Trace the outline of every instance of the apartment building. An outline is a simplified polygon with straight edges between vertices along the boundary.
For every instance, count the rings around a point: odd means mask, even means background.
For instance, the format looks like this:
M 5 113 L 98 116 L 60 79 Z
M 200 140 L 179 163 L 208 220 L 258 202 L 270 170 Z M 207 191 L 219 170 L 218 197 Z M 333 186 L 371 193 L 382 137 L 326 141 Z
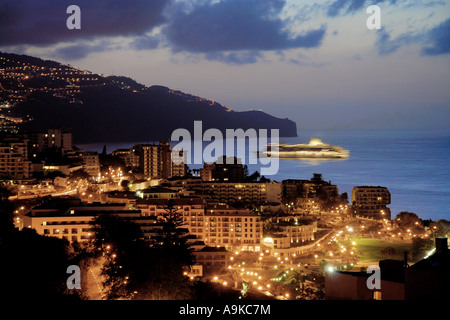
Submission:
M 355 186 L 352 190 L 352 210 L 354 215 L 379 219 L 390 219 L 391 213 L 390 209 L 386 206 L 391 203 L 391 196 L 389 191 L 386 187 L 376 186 Z
M 295 179 L 291 179 L 283 180 L 282 182 L 283 198 L 287 201 L 296 201 L 301 199 L 301 202 L 304 203 L 303 199 L 317 200 L 318 197 L 323 197 L 327 199 L 332 199 L 336 200 L 339 196 L 339 191 L 336 185 L 334 185 L 329 181 L 324 181 L 321 174 L 314 173 L 312 178 L 309 180 Z
M 30 151 L 33 155 L 34 153 L 43 151 L 50 148 L 60 148 L 63 154 L 72 151 L 72 146 L 73 140 L 72 133 L 65 129 L 49 129 L 45 132 L 37 133 L 32 133 L 28 135 L 30 142 Z
M 181 198 L 171 199 L 170 204 L 167 198 L 163 199 L 164 198 L 155 199 L 149 198 L 151 199 L 137 199 L 135 203 L 135 209 L 141 211 L 142 216 L 159 216 L 163 213 L 166 213 L 169 208 L 169 203 L 171 206 L 171 209 L 183 215 L 183 220 L 186 226 L 190 226 L 190 223 L 203 222 L 203 220 L 198 220 L 198 218 L 204 218 L 205 202 L 203 199 L 197 198 Z M 195 223 L 191 226 L 197 226 Z
M 100 163 L 99 156 L 97 152 L 89 151 L 85 151 L 82 156 L 83 164 L 83 170 L 87 173 L 92 177 L 96 177 L 100 175 Z
M 247 209 L 237 209 L 227 204 L 222 204 L 208 204 L 205 211 L 204 226 L 201 230 L 192 228 L 192 233 L 197 234 L 199 238 L 209 245 L 218 246 L 222 246 L 229 250 L 236 250 L 253 251 L 257 252 L 261 251 L 261 246 L 263 231 L 263 224 L 259 216 L 251 212 Z
M 184 176 L 186 173 L 186 167 L 183 161 L 179 161 L 180 163 L 172 161 L 172 151 L 169 142 L 160 142 L 159 145 L 151 144 L 143 144 L 134 146 L 139 159 L 139 167 L 142 171 L 146 179 L 162 179 L 169 178 L 173 176 Z M 176 158 L 177 161 L 184 156 L 183 151 L 178 151 Z
M 230 250 L 235 249 L 239 250 L 260 251 L 261 247 L 262 230 L 263 226 L 259 216 L 251 212 L 247 209 L 238 209 L 223 203 L 209 204 L 203 199 L 199 198 L 180 198 L 176 199 L 138 199 L 135 205 L 135 209 L 141 211 L 142 216 L 158 216 L 170 210 L 168 204 L 171 203 L 171 209 L 183 216 L 183 227 L 188 228 L 190 234 L 195 236 L 209 246 L 222 246 Z
M 4 142 L 0 144 L 0 178 L 7 179 L 20 179 L 29 178 L 31 174 L 31 162 L 27 160 L 26 144 L 23 141 L 22 143 L 18 142 L 10 143 Z
M 157 218 L 171 210 L 182 217 L 183 223 L 180 227 L 187 229 L 192 237 L 192 241 L 198 240 L 203 241 L 206 246 L 220 246 L 230 250 L 261 251 L 263 227 L 260 217 L 246 209 L 238 209 L 225 204 L 207 204 L 204 199 L 196 198 L 180 198 L 178 199 L 136 199 L 134 205 L 130 206 L 130 202 L 107 204 L 96 203 L 88 204 L 83 203 L 78 199 L 60 199 L 44 205 L 33 208 L 23 219 L 23 226 L 35 229 L 38 234 L 64 238 L 70 242 L 77 241 L 87 241 L 91 236 L 91 221 L 100 214 L 114 214 L 131 220 L 139 224 L 145 236 L 150 239 L 160 226 Z
M 232 204 L 239 202 L 259 204 L 270 202 L 277 203 L 281 203 L 281 184 L 273 181 L 272 182 L 262 183 L 263 182 L 243 183 L 219 182 L 202 182 L 202 194 L 210 197 L 214 201 Z
M 121 158 L 124 162 L 126 167 L 139 167 L 139 156 L 137 153 L 135 148 L 131 148 L 129 149 L 119 149 L 112 152 L 112 155 Z
M 217 159 L 215 163 L 204 163 L 203 169 L 200 169 L 200 175 L 203 181 L 214 181 L 237 182 L 244 182 L 245 175 L 245 171 L 244 167 L 241 162 L 241 160 L 235 157 L 230 157 L 222 156 Z

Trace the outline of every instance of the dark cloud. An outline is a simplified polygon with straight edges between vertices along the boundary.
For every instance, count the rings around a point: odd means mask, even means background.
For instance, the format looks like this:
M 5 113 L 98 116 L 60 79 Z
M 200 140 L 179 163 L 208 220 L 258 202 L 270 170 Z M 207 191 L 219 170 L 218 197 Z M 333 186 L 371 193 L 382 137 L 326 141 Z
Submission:
M 244 50 L 246 51 L 228 52 L 227 53 L 221 52 L 209 52 L 204 55 L 207 60 L 211 60 L 220 61 L 229 64 L 237 65 L 257 63 L 258 58 L 262 57 L 261 52 L 256 50 Z
M 142 34 L 163 23 L 164 19 L 162 12 L 168 1 L 162 0 L 137 0 L 121 1 L 99 0 L 79 0 L 75 1 L 63 0 L 48 0 L 44 1 L 26 0 L 1 0 L 0 5 L 0 46 L 7 46 L 25 44 L 29 45 L 46 46 L 60 42 L 81 39 L 88 39 L 101 36 L 131 35 Z M 81 30 L 69 30 L 66 26 L 67 18 L 71 15 L 66 13 L 67 7 L 73 4 L 79 5 L 81 12 Z
M 48 56 L 54 57 L 58 57 L 67 60 L 78 60 L 83 58 L 92 53 L 97 52 L 101 52 L 109 50 L 113 47 L 106 41 L 102 41 L 101 43 L 95 44 L 87 44 L 83 43 L 79 44 L 75 44 L 59 48 L 52 51 L 50 53 Z
M 448 19 L 438 25 L 430 29 L 415 33 L 410 32 L 399 35 L 395 39 L 391 39 L 391 35 L 383 28 L 377 32 L 377 39 L 375 44 L 380 55 L 388 55 L 396 51 L 403 46 L 416 43 L 422 45 L 421 54 L 430 56 L 450 53 L 450 19 Z
M 378 50 L 379 55 L 386 55 L 390 54 L 394 52 L 399 48 L 400 48 L 400 44 L 398 40 L 396 41 L 392 41 L 391 38 L 390 34 L 386 31 L 384 27 L 382 27 L 377 33 L 377 38 L 375 44 Z
M 267 0 L 263 1 L 257 0 L 224 0 L 216 3 L 202 1 L 195 5 L 187 12 L 182 5 L 174 6 L 168 15 L 170 22 L 162 31 L 175 50 L 202 53 L 212 53 L 220 57 L 225 57 L 218 52 L 241 50 L 257 51 L 262 50 L 274 50 L 294 48 L 310 48 L 320 46 L 326 31 L 324 25 L 318 29 L 307 31 L 300 35 L 292 36 L 286 29 L 286 23 L 278 17 L 285 4 L 283 0 Z M 233 59 L 234 55 L 227 56 Z
M 327 16 L 334 17 L 340 14 L 346 14 L 353 13 L 357 11 L 367 7 L 371 5 L 376 5 L 383 2 L 388 2 L 392 4 L 397 2 L 397 0 L 341 0 L 337 0 L 329 6 L 327 12 Z
M 285 0 L 224 0 L 214 3 L 208 0 L 185 1 L 181 2 L 167 0 L 134 0 L 130 1 L 90 0 L 78 0 L 74 2 L 67 0 L 48 0 L 44 1 L 26 0 L 21 1 L 3 0 L 0 4 L 0 47 L 35 46 L 48 47 L 70 41 L 70 45 L 49 50 L 51 54 L 60 56 L 67 59 L 80 59 L 91 53 L 108 50 L 111 46 L 107 41 L 108 37 L 119 36 L 135 36 L 134 40 L 130 44 L 131 48 L 139 50 L 157 49 L 160 45 L 171 47 L 173 52 L 182 52 L 195 54 L 203 53 L 206 59 L 220 61 L 231 64 L 255 63 L 263 54 L 258 51 L 298 48 L 311 48 L 320 46 L 327 28 L 323 25 L 312 30 L 306 30 L 295 35 L 288 32 L 288 27 L 293 25 L 292 19 L 283 20 L 278 16 L 286 5 Z M 65 25 L 70 14 L 66 14 L 67 6 L 77 4 L 81 10 L 81 30 L 69 30 Z M 317 5 L 303 7 L 298 14 L 317 10 Z M 155 26 L 162 27 L 161 33 L 148 35 Z M 98 39 L 103 39 L 102 44 L 93 44 Z
M 162 42 L 163 44 L 163 37 L 159 34 L 152 36 L 146 35 L 139 37 L 132 42 L 131 45 L 134 49 L 140 50 L 144 50 L 155 49 L 159 47 Z
M 422 48 L 422 54 L 427 55 L 435 55 L 446 54 L 450 53 L 450 19 L 448 19 L 443 22 L 437 26 L 433 28 L 427 33 L 430 45 Z
M 326 8 L 326 12 L 327 16 L 331 17 L 335 17 L 339 15 L 353 14 L 358 11 L 365 10 L 368 6 L 373 5 L 377 5 L 382 3 L 393 4 L 397 5 L 398 9 L 404 9 L 414 7 L 414 8 L 421 7 L 433 7 L 445 5 L 445 1 L 439 0 L 374 0 L 336 0 Z

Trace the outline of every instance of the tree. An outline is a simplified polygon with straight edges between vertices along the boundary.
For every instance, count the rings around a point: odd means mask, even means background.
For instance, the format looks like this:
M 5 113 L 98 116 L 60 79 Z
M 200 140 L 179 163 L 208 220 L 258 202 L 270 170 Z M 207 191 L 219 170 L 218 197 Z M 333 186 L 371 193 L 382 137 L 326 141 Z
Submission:
M 434 246 L 433 240 L 429 239 L 423 239 L 416 237 L 417 238 L 413 238 L 411 250 L 411 254 L 415 257 L 419 256 L 432 249 Z
M 322 174 L 316 173 L 314 173 L 313 176 L 313 178 L 311 178 L 311 182 L 313 182 L 317 184 L 321 184 L 325 182 L 322 177 Z
M 69 178 L 72 180 L 79 180 L 87 179 L 87 180 L 91 178 L 91 177 L 87 172 L 82 169 L 81 169 L 74 171 L 70 173 Z
M 94 239 L 93 240 L 94 247 L 102 253 L 102 257 L 104 261 L 102 273 L 105 278 L 104 286 L 109 299 L 130 299 L 139 286 L 136 282 L 136 274 L 140 274 L 142 266 L 146 264 L 145 255 L 145 250 L 146 246 L 142 232 L 139 226 L 133 222 L 124 219 L 114 215 L 105 214 L 97 217 L 93 222 Z M 143 258 L 140 264 L 136 262 L 138 256 Z
M 152 246 L 156 251 L 158 255 L 159 261 L 155 272 L 160 276 L 160 280 L 153 283 L 154 290 L 151 295 L 155 299 L 186 299 L 192 296 L 192 291 L 187 279 L 183 274 L 185 268 L 193 265 L 193 259 L 188 241 L 188 229 L 182 228 L 183 220 L 183 215 L 173 205 L 173 201 L 169 200 L 167 208 L 158 218 L 161 225 L 152 241 Z
M 68 242 L 57 238 L 38 235 L 34 229 L 23 228 L 23 230 L 11 229 L 6 233 L 2 233 L 0 247 L 0 273 L 3 275 L 0 290 L 4 296 L 36 301 L 42 299 L 49 301 L 56 299 L 80 299 L 79 290 L 68 290 L 66 282 L 69 276 L 66 272 L 68 266 L 73 264 Z
M 421 221 L 417 214 L 409 212 L 404 211 L 399 213 L 398 213 L 395 219 L 395 222 L 400 230 L 404 231 L 405 230 L 414 227 L 421 226 Z
M 191 169 L 186 165 L 185 164 L 186 168 L 185 173 L 186 171 L 185 177 L 189 177 L 198 176 L 200 172 L 200 169 Z
M 248 167 L 249 166 L 245 165 L 243 167 L 243 174 L 245 180 L 247 178 L 249 174 Z
M 396 254 L 396 249 L 393 247 L 387 246 L 389 247 L 382 248 L 380 251 L 383 255 L 388 256 L 392 256 Z
M 245 179 L 246 182 L 253 182 L 257 181 L 260 176 L 260 173 L 257 171 L 256 171 L 249 176 L 246 176 Z
M 9 201 L 10 191 L 6 188 L 0 187 L 0 246 L 4 236 L 10 232 L 14 230 L 13 217 L 13 204 Z
M 431 225 L 430 228 L 434 231 L 435 235 L 435 237 L 446 237 L 449 235 L 450 231 L 450 221 L 443 219 L 441 219 Z
M 376 223 L 369 225 L 367 229 L 365 230 L 368 232 L 370 232 L 372 239 L 374 235 L 374 234 L 383 229 L 383 227 L 382 223 Z
M 60 171 L 50 171 L 52 172 L 48 172 L 45 176 L 46 177 L 53 180 L 51 181 L 54 182 L 55 178 L 58 177 L 64 177 L 68 176 Z
M 178 259 L 186 265 L 192 264 L 192 258 L 190 250 L 190 247 L 187 242 L 189 233 L 187 229 L 182 228 L 183 222 L 183 217 L 182 212 L 180 212 L 173 206 L 173 200 L 169 200 L 165 212 L 158 217 L 158 220 L 161 224 L 161 228 L 159 228 L 156 235 L 152 240 L 154 248 L 158 248 L 173 252 L 175 254 L 179 254 Z
M 130 190 L 129 185 L 130 181 L 128 180 L 122 180 L 121 185 L 121 187 L 125 190 L 123 191 L 128 191 Z
M 345 192 L 341 194 L 340 197 L 340 202 L 343 204 L 348 204 L 349 200 L 348 199 L 348 194 L 349 193 Z
M 178 220 L 169 218 L 173 211 L 169 210 L 167 221 L 162 219 L 159 228 L 163 231 L 158 231 L 154 240 L 149 243 L 138 225 L 132 221 L 117 216 L 105 214 L 98 217 L 93 221 L 94 239 L 94 247 L 102 254 L 101 258 L 105 262 L 101 272 L 105 277 L 104 285 L 107 290 L 107 296 L 111 299 L 157 299 L 161 300 L 178 299 L 190 299 L 192 292 L 187 277 L 183 276 L 183 267 L 190 263 L 190 252 L 186 252 L 187 240 L 180 236 L 179 231 L 173 230 L 174 225 L 178 226 Z
M 121 169 L 124 173 L 126 170 L 126 166 L 124 160 L 117 156 L 110 155 L 106 154 L 107 155 L 99 154 L 99 159 L 101 167 L 101 172 L 108 172 L 109 168 L 111 167 L 115 169 L 121 168 Z

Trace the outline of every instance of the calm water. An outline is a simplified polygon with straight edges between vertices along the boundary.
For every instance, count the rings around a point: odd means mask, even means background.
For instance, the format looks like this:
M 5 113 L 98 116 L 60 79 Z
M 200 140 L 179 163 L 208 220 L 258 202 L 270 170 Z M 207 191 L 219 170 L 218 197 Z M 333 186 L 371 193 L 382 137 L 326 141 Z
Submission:
M 393 218 L 400 211 L 408 211 L 417 213 L 422 219 L 445 219 L 450 220 L 450 171 L 448 167 L 450 163 L 450 132 L 353 132 L 347 131 L 333 132 L 305 131 L 299 133 L 299 137 L 293 138 L 281 138 L 279 142 L 292 143 L 308 143 L 311 137 L 319 137 L 325 143 L 340 146 L 351 151 L 349 160 L 308 162 L 294 159 L 286 160 L 280 160 L 278 173 L 267 178 L 278 181 L 289 178 L 298 179 L 310 179 L 314 173 L 322 173 L 324 180 L 329 180 L 338 186 L 340 193 L 347 192 L 350 199 L 353 186 L 360 185 L 386 186 L 391 193 L 391 209 Z M 106 144 L 108 153 L 120 148 L 128 148 L 138 143 L 128 143 Z M 78 146 L 83 149 L 101 152 L 104 144 L 99 143 Z M 249 164 L 249 172 L 260 171 L 261 166 Z M 256 145 L 250 145 L 250 152 L 258 150 Z M 191 170 L 202 165 L 190 165 Z M 244 150 L 238 150 L 236 154 L 244 154 Z M 249 162 L 247 149 L 247 163 Z

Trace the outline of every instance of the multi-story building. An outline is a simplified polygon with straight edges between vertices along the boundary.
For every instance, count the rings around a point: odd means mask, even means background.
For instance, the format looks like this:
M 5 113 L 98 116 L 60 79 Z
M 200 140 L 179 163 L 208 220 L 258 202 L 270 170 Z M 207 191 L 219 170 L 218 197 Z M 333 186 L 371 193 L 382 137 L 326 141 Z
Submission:
M 192 233 L 197 233 L 198 237 L 208 245 L 221 246 L 231 250 L 236 249 L 247 251 L 261 251 L 261 246 L 263 231 L 263 225 L 260 217 L 256 214 L 252 213 L 247 209 L 238 209 L 225 204 L 210 204 L 206 206 L 205 215 L 205 224 L 200 235 L 199 230 L 192 230 Z
M 134 147 L 139 157 L 139 167 L 143 173 L 145 178 L 150 179 L 162 179 L 169 178 L 173 176 L 184 176 L 186 172 L 186 167 L 184 161 L 179 161 L 182 163 L 175 163 L 172 160 L 172 151 L 169 142 L 160 142 L 160 145 L 150 144 L 137 145 Z M 179 151 L 178 157 L 183 157 L 183 151 Z
M 135 210 L 140 210 L 143 216 L 158 216 L 171 210 L 179 214 L 183 217 L 183 226 L 188 229 L 190 234 L 194 235 L 208 246 L 222 246 L 228 249 L 233 249 L 255 251 L 261 251 L 262 223 L 259 216 L 251 212 L 247 209 L 238 209 L 225 204 L 208 204 L 204 199 L 198 198 L 179 198 L 177 199 L 153 199 L 137 200 L 135 206 Z M 169 209 L 169 200 L 172 207 Z
M 310 251 L 317 231 L 317 220 L 303 219 L 290 216 L 278 217 L 273 219 L 272 221 L 275 228 L 269 231 L 264 234 L 264 245 L 270 249 L 270 253 L 276 257 L 290 257 Z
M 5 142 L 0 144 L 0 177 L 7 179 L 20 179 L 29 178 L 31 173 L 31 162 L 27 160 L 26 143 L 14 142 L 9 143 Z
M 170 204 L 175 211 L 183 215 L 183 220 L 186 227 L 197 227 L 197 222 L 201 228 L 203 226 L 205 205 L 206 204 L 204 200 L 199 198 L 178 198 L 170 200 Z M 137 199 L 135 203 L 135 209 L 140 210 L 143 216 L 159 216 L 163 213 L 166 213 L 169 208 L 169 203 L 168 199 Z
M 285 200 L 290 201 L 295 201 L 300 198 L 316 199 L 322 197 L 329 199 L 337 199 L 339 196 L 339 192 L 337 186 L 332 184 L 331 181 L 322 181 L 322 175 L 315 173 L 310 180 L 292 179 L 283 180 L 282 183 L 283 196 Z
M 89 151 L 85 151 L 82 156 L 83 164 L 83 170 L 93 177 L 96 177 L 100 175 L 100 163 L 99 156 L 97 152 Z
M 279 232 L 288 236 L 290 240 L 291 245 L 301 244 L 307 242 L 316 240 L 315 239 L 314 235 L 317 230 L 317 221 L 305 221 L 299 220 L 292 219 L 285 221 L 281 221 L 276 224 L 277 228 L 280 230 Z
M 287 201 L 294 201 L 298 198 L 302 198 L 306 196 L 304 190 L 304 184 L 308 182 L 310 180 L 294 179 L 288 179 L 282 181 L 282 188 L 283 198 Z
M 75 241 L 80 242 L 88 241 L 92 236 L 92 221 L 100 215 L 105 214 L 116 215 L 126 219 L 132 220 L 138 224 L 146 237 L 149 238 L 156 233 L 155 229 L 159 228 L 156 217 L 143 217 L 140 211 L 127 208 L 127 204 L 98 204 L 100 203 L 87 204 L 81 203 L 80 199 L 58 199 L 54 201 L 34 208 L 23 217 L 23 227 L 35 229 L 38 234 L 42 235 L 51 236 L 67 240 L 71 243 Z
M 63 129 L 49 129 L 45 132 L 41 133 L 32 133 L 28 135 L 30 140 L 30 150 L 32 154 L 43 151 L 50 148 L 59 148 L 63 154 L 71 151 L 73 141 L 72 137 L 72 133 L 67 130 Z
M 235 157 L 231 157 L 221 156 L 216 162 L 208 164 L 209 163 L 205 163 L 204 166 L 200 171 L 200 175 L 203 181 L 214 181 L 237 182 L 244 182 L 245 174 L 244 167 L 239 159 Z
M 185 176 L 187 171 L 186 160 L 186 155 L 183 150 L 172 150 L 171 153 L 172 153 L 171 158 L 170 164 L 171 166 L 171 173 L 170 177 L 183 177 Z
M 241 183 L 223 182 L 204 181 L 199 177 L 192 177 L 188 178 L 178 178 L 166 179 L 164 182 L 172 187 L 194 192 L 198 196 L 200 196 L 215 202 L 232 204 L 246 202 L 246 203 L 279 205 L 281 202 L 281 192 L 282 194 L 281 184 L 275 181 L 267 182 L 245 182 Z
M 260 204 L 269 202 L 276 203 L 281 203 L 281 184 L 273 181 L 271 182 L 234 183 L 228 182 L 202 182 L 202 194 L 211 198 L 211 200 L 230 204 L 239 203 L 247 203 Z
M 135 199 L 132 205 L 128 202 L 109 204 L 94 203 L 90 204 L 82 203 L 79 199 L 59 200 L 33 208 L 23 219 L 23 226 L 35 229 L 38 234 L 58 237 L 66 239 L 71 242 L 76 241 L 88 241 L 91 235 L 91 222 L 98 216 L 102 214 L 113 214 L 132 220 L 138 224 L 146 237 L 150 238 L 156 234 L 156 231 L 160 226 L 157 218 L 171 211 L 179 215 L 182 220 L 181 228 L 187 229 L 193 238 L 204 242 L 208 246 L 220 246 L 230 250 L 236 250 L 261 251 L 261 246 L 263 230 L 263 225 L 259 216 L 246 209 L 237 209 L 225 204 L 206 204 L 205 200 L 198 198 L 181 198 L 179 199 Z
M 215 167 L 215 163 L 204 163 L 203 168 L 199 169 L 199 173 L 202 181 L 212 181 L 213 179 L 213 171 Z
M 352 190 L 352 211 L 355 216 L 361 216 L 379 219 L 390 219 L 391 214 L 390 210 L 387 206 L 391 201 L 391 196 L 389 191 L 386 187 L 376 186 L 355 186 Z
M 121 158 L 124 162 L 126 167 L 135 167 L 135 168 L 139 167 L 139 156 L 137 153 L 135 148 L 131 148 L 129 149 L 119 149 L 112 152 L 112 155 Z

